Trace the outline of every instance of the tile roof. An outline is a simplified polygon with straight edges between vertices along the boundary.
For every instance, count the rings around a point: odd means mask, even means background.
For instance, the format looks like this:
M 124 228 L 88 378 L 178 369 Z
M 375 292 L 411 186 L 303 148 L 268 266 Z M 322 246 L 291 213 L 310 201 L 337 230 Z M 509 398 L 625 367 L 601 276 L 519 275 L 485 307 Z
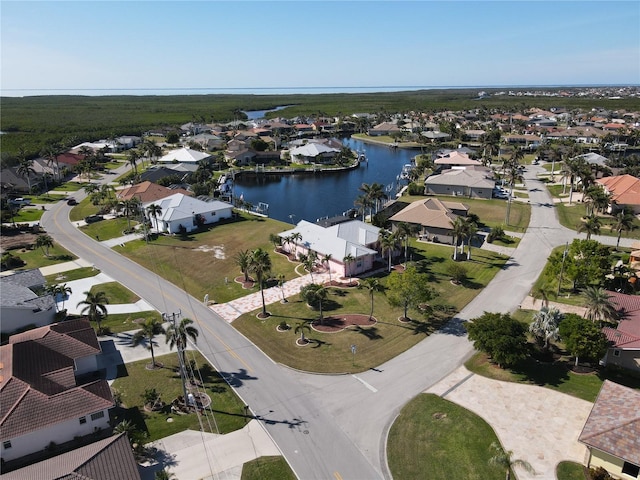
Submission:
M 144 181 L 140 183 L 124 189 L 117 192 L 117 198 L 120 200 L 129 200 L 133 198 L 138 198 L 143 203 L 155 201 L 177 193 L 181 193 L 185 195 L 192 195 L 192 193 L 183 189 L 173 189 L 159 185 L 150 181 Z
M 41 480 L 80 479 L 87 480 L 137 480 L 141 478 L 128 440 L 125 434 L 119 434 L 54 457 L 2 475 L 2 480 L 21 480 L 30 478 Z
M 458 216 L 451 211 L 452 208 L 469 210 L 464 204 L 457 202 L 444 202 L 436 198 L 429 198 L 425 200 L 420 200 L 413 202 L 399 212 L 388 219 L 393 222 L 404 222 L 408 223 L 419 224 L 425 227 L 430 227 L 446 229 L 452 229 L 452 224 Z
M 455 151 L 452 152 L 438 158 L 434 162 L 434 164 L 439 165 L 482 165 L 481 161 L 473 160 L 466 154 Z
M 110 390 L 106 380 L 98 380 L 87 384 L 77 385 L 74 369 L 76 359 L 100 353 L 98 341 L 87 319 L 80 319 L 42 327 L 11 336 L 8 345 L 0 346 L 0 393 L 2 397 L 0 404 L 0 436 L 2 440 L 13 438 L 52 425 L 110 408 L 114 405 Z
M 425 185 L 446 185 L 461 186 L 491 189 L 495 186 L 495 181 L 487 178 L 486 172 L 478 170 L 456 169 L 452 170 L 447 170 L 440 174 L 428 177 L 425 181 Z
M 629 388 L 610 381 L 605 380 L 578 440 L 586 445 L 607 453 L 636 465 L 640 465 L 640 391 Z
M 613 176 L 598 179 L 595 181 L 604 186 L 606 191 L 612 194 L 611 200 L 620 205 L 640 205 L 640 179 L 627 174 L 623 175 Z
M 613 347 L 628 350 L 640 349 L 640 296 L 624 294 L 608 290 L 609 298 L 621 315 L 621 319 L 615 328 L 605 327 L 602 330 L 606 337 L 611 342 Z

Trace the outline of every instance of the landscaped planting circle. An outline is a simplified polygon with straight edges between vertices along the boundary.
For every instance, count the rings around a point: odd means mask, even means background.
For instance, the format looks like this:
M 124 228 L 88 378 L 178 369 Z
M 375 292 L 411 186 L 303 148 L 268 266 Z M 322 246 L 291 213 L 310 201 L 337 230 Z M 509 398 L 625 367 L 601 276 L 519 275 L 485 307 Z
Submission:
M 313 321 L 311 325 L 314 330 L 325 333 L 334 333 L 342 331 L 350 326 L 369 327 L 375 325 L 378 321 L 373 317 L 369 317 L 369 315 L 359 314 L 343 314 L 345 315 L 323 317 L 324 318 L 321 324 L 320 320 Z

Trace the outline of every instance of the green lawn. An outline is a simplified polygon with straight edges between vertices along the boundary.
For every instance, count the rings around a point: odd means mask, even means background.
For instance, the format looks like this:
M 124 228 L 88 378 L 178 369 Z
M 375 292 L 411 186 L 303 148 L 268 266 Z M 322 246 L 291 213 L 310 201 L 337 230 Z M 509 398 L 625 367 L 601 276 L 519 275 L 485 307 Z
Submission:
M 55 191 L 77 191 L 83 188 L 87 184 L 83 182 L 75 182 L 71 181 L 65 183 L 58 186 L 53 189 Z
M 558 464 L 556 468 L 556 472 L 557 480 L 587 480 L 587 476 L 585 474 L 585 468 L 583 465 L 573 462 L 567 461 L 563 461 Z
M 244 464 L 242 469 L 241 480 L 296 480 L 297 478 L 284 458 L 280 456 L 271 456 L 265 457 L 263 456 Z
M 119 333 L 127 331 L 136 330 L 140 328 L 140 323 L 147 319 L 152 318 L 161 321 L 162 319 L 161 314 L 154 310 L 148 311 L 118 314 L 109 314 L 105 320 L 101 322 L 101 326 L 108 328 L 111 333 Z M 164 338 L 162 338 L 158 341 L 164 342 Z
M 138 222 L 132 220 L 128 221 L 125 217 L 118 218 L 100 221 L 80 227 L 81 230 L 92 238 L 99 238 L 101 241 L 119 237 L 124 235 L 124 230 L 129 228 L 130 224 L 132 229 Z
M 431 317 L 411 311 L 412 323 L 402 323 L 397 320 L 403 315 L 403 309 L 391 307 L 382 292 L 374 296 L 374 317 L 379 321 L 375 326 L 349 329 L 338 333 L 305 332 L 305 336 L 312 340 L 312 344 L 305 347 L 298 347 L 295 340 L 300 336 L 293 330 L 298 323 L 310 322 L 318 318 L 319 312 L 312 310 L 297 296 L 290 298 L 287 304 L 275 303 L 266 308 L 273 315 L 263 322 L 256 318 L 257 311 L 242 316 L 233 322 L 234 327 L 250 339 L 273 360 L 301 370 L 328 373 L 337 373 L 361 371 L 378 366 L 413 346 L 442 325 L 445 321 L 471 301 L 492 278 L 504 263 L 505 257 L 486 251 L 474 250 L 473 261 L 461 262 L 468 270 L 468 280 L 462 285 L 453 285 L 445 271 L 450 263 L 451 248 L 428 244 L 420 244 L 423 250 L 414 251 L 414 259 L 420 260 L 419 269 L 429 276 L 430 284 L 439 294 L 431 303 L 437 310 Z M 325 317 L 350 313 L 369 314 L 370 296 L 362 289 L 343 289 L 329 288 L 329 296 L 323 307 Z M 286 332 L 277 332 L 276 327 L 283 319 L 293 328 Z M 350 346 L 357 345 L 357 354 L 353 357 Z M 387 277 L 383 275 L 380 279 L 384 285 Z
M 109 304 L 128 304 L 137 302 L 141 298 L 117 282 L 108 282 L 92 286 L 90 291 L 94 294 L 99 291 L 103 291 L 109 300 Z
M 41 208 L 21 208 L 13 217 L 13 221 L 16 223 L 23 223 L 35 221 L 39 221 L 41 218 L 44 212 Z
M 47 257 L 41 248 L 12 250 L 11 253 L 21 258 L 27 264 L 20 269 L 33 269 L 65 262 L 78 259 L 78 258 L 56 243 L 55 242 L 53 247 L 49 248 L 49 256 Z
M 189 429 L 200 431 L 200 421 L 195 413 L 185 415 L 171 414 L 169 408 L 159 412 L 144 412 L 142 395 L 146 389 L 154 388 L 160 393 L 162 401 L 169 405 L 176 398 L 182 394 L 182 387 L 177 368 L 178 362 L 177 353 L 156 357 L 165 367 L 149 371 L 144 367 L 151 361 L 145 360 L 126 364 L 126 372 L 121 368 L 123 376 L 114 381 L 112 388 L 121 397 L 123 408 L 117 413 L 116 422 L 126 417 L 147 430 L 151 441 Z M 206 361 L 202 355 L 194 351 L 186 351 L 187 361 L 195 360 L 204 384 L 204 390 L 212 401 L 211 409 L 206 409 L 210 423 L 203 419 L 206 431 L 209 431 L 209 423 L 213 428 L 213 433 L 225 434 L 240 429 L 246 424 L 247 418 L 244 413 L 244 404 L 235 394 L 225 381 Z M 166 422 L 169 417 L 173 418 L 173 422 Z
M 490 448 L 491 443 L 498 441 L 496 434 L 488 424 L 477 415 L 453 403 L 431 394 L 420 394 L 409 402 L 401 411 L 390 430 L 387 445 L 388 464 L 393 478 L 397 480 L 411 480 L 421 478 L 436 480 L 462 479 L 469 480 L 502 480 L 505 475 L 501 468 L 489 466 L 488 462 L 492 454 Z
M 75 269 L 67 271 L 60 273 L 45 276 L 45 279 L 48 284 L 55 284 L 68 282 L 79 279 L 86 278 L 98 275 L 100 272 L 100 270 L 93 267 L 83 267 L 81 268 Z
M 237 266 L 234 257 L 242 250 L 253 250 L 260 247 L 268 251 L 272 262 L 273 275 L 284 274 L 288 280 L 298 276 L 294 271 L 296 264 L 290 263 L 285 256 L 275 253 L 273 245 L 269 241 L 269 235 L 290 229 L 290 225 L 271 219 L 265 219 L 249 215 L 243 215 L 237 220 L 232 220 L 213 225 L 203 232 L 190 234 L 184 239 L 179 236 L 160 236 L 147 244 L 144 240 L 128 242 L 122 247 L 116 246 L 114 250 L 135 261 L 156 274 L 174 283 L 195 297 L 201 299 L 206 293 L 219 304 L 259 290 L 246 291 L 240 284 L 232 281 L 242 273 Z
M 521 239 L 518 237 L 506 235 L 505 234 L 502 238 L 493 240 L 493 244 L 495 245 L 504 246 L 502 247 L 516 248 L 519 244 Z
M 99 213 L 99 206 L 93 205 L 89 197 L 84 198 L 78 205 L 74 206 L 70 212 L 69 217 L 70 221 L 74 222 L 84 220 L 85 217 Z
M 512 369 L 502 369 L 488 360 L 486 354 L 478 352 L 464 364 L 470 371 L 483 376 L 499 380 L 542 386 L 586 400 L 590 402 L 594 402 L 605 378 L 633 388 L 640 388 L 640 378 L 634 377 L 616 369 L 605 369 L 586 374 L 576 374 L 569 370 L 566 362 L 558 362 L 551 364 L 540 363 L 530 357 Z
M 61 194 L 50 194 L 46 193 L 41 195 L 36 196 L 32 196 L 24 197 L 30 199 L 32 204 L 49 204 L 57 202 L 66 198 L 66 196 Z

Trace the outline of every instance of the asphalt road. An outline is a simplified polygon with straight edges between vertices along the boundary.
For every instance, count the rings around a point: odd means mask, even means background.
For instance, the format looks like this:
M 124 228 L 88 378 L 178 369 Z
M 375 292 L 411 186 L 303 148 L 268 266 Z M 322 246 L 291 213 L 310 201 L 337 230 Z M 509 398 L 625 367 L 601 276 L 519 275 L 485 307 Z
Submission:
M 355 375 L 314 375 L 293 371 L 274 363 L 254 345 L 199 301 L 172 284 L 94 241 L 73 226 L 68 220 L 69 207 L 62 201 L 43 216 L 42 223 L 48 233 L 67 249 L 91 263 L 150 303 L 161 312 L 180 312 L 197 322 L 200 333 L 198 348 L 225 377 L 264 425 L 300 479 L 362 479 L 391 478 L 386 466 L 386 436 L 388 429 L 404 404 L 461 365 L 474 351 L 461 326 L 463 321 L 477 317 L 485 311 L 510 312 L 518 308 L 543 268 L 552 249 L 580 235 L 559 225 L 550 195 L 535 174 L 543 169 L 531 166 L 525 174 L 526 185 L 529 190 L 532 208 L 530 226 L 506 266 L 482 292 L 443 330 L 430 336 L 411 349 L 377 368 Z M 615 245 L 615 238 L 597 237 L 604 242 Z

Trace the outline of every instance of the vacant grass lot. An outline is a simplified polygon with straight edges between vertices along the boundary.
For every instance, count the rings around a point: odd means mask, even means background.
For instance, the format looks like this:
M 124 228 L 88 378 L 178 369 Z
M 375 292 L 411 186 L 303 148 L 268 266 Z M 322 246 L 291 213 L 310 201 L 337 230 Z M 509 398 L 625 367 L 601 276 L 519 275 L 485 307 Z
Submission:
M 69 216 L 71 222 L 84 220 L 85 217 L 92 215 L 97 214 L 99 210 L 98 206 L 92 204 L 88 196 L 78 204 L 71 209 Z
M 39 221 L 41 218 L 44 212 L 41 208 L 21 208 L 13 217 L 13 221 L 16 223 L 23 223 L 35 221 Z
M 171 414 L 170 408 L 159 412 L 144 412 L 144 401 L 142 397 L 146 389 L 155 388 L 161 396 L 161 400 L 170 406 L 170 403 L 182 393 L 182 386 L 177 368 L 178 364 L 177 353 L 156 357 L 156 361 L 162 363 L 165 367 L 149 371 L 145 367 L 151 360 L 144 360 L 127 364 L 125 375 L 115 380 L 112 387 L 121 397 L 123 406 L 116 421 L 128 419 L 150 434 L 148 440 L 152 441 L 188 429 L 200 431 L 200 421 L 195 413 L 184 415 Z M 214 433 L 224 434 L 240 429 L 245 425 L 244 404 L 235 394 L 224 380 L 206 361 L 202 355 L 194 351 L 186 351 L 187 361 L 194 360 L 199 368 L 204 386 L 203 390 L 211 397 L 212 403 L 211 410 L 207 408 L 208 418 L 203 418 L 204 427 L 208 432 L 211 424 Z M 170 416 L 174 422 L 166 422 Z
M 298 347 L 295 340 L 301 335 L 295 332 L 295 327 L 300 324 L 307 324 L 318 318 L 319 312 L 311 309 L 297 296 L 290 298 L 287 304 L 275 303 L 266 308 L 273 315 L 265 321 L 257 320 L 255 312 L 241 316 L 233 322 L 234 327 L 248 337 L 275 361 L 301 370 L 328 373 L 337 373 L 361 371 L 377 366 L 405 351 L 439 328 L 451 315 L 465 306 L 493 277 L 504 263 L 505 257 L 489 252 L 476 249 L 473 255 L 474 260 L 462 263 L 468 270 L 468 280 L 462 285 L 456 286 L 450 282 L 446 270 L 450 262 L 451 248 L 422 243 L 423 250 L 414 251 L 414 258 L 418 257 L 420 270 L 429 276 L 430 284 L 439 294 L 431 303 L 437 311 L 428 316 L 410 310 L 409 315 L 413 320 L 409 323 L 402 323 L 397 320 L 404 314 L 402 308 L 391 307 L 383 293 L 377 293 L 374 298 L 374 316 L 379 322 L 371 327 L 354 327 L 338 333 L 305 332 L 305 336 L 313 341 L 305 347 Z M 367 291 L 355 288 L 347 289 L 329 288 L 328 300 L 323 303 L 324 316 L 352 313 L 368 314 L 370 310 L 370 297 Z M 283 320 L 292 327 L 288 332 L 278 332 L 275 328 Z M 351 352 L 351 345 L 357 345 L 357 352 L 355 356 Z M 379 278 L 382 283 L 386 283 L 386 274 Z
M 51 204 L 66 198 L 66 196 L 61 194 L 52 194 L 46 193 L 36 196 L 30 196 L 24 197 L 30 199 L 32 204 Z
M 424 478 L 435 480 L 463 479 L 468 480 L 500 480 L 504 478 L 504 471 L 500 468 L 487 465 L 491 456 L 490 443 L 498 441 L 496 434 L 490 426 L 477 415 L 453 403 L 431 394 L 420 394 L 405 406 L 390 429 L 387 445 L 388 464 L 394 479 L 405 480 Z
M 41 248 L 12 250 L 11 253 L 21 258 L 27 264 L 20 269 L 33 269 L 65 262 L 77 259 L 74 255 L 56 243 L 54 241 L 54 246 L 49 249 L 49 257 L 46 256 Z
M 99 274 L 100 270 L 93 267 L 83 267 L 80 268 L 46 276 L 45 275 L 45 279 L 48 284 L 52 284 L 63 283 L 84 278 L 95 276 Z
M 161 314 L 154 310 L 148 311 L 118 314 L 109 314 L 106 319 L 101 322 L 101 326 L 109 329 L 110 333 L 118 333 L 135 330 L 139 329 L 141 323 L 150 318 L 162 321 Z M 158 340 L 160 343 L 164 342 L 164 337 L 161 335 Z
M 69 181 L 54 188 L 53 190 L 56 191 L 63 191 L 61 192 L 69 191 L 69 192 L 73 191 L 77 191 L 83 188 L 87 184 L 83 182 L 79 182 Z
M 243 214 L 238 220 L 211 225 L 205 232 L 191 234 L 184 238 L 177 236 L 161 236 L 147 244 L 143 240 L 129 242 L 123 247 L 115 247 L 114 250 L 137 262 L 146 268 L 182 288 L 195 297 L 201 299 L 206 293 L 219 304 L 252 293 L 233 280 L 242 274 L 233 257 L 242 250 L 253 250 L 260 247 L 268 251 L 272 262 L 272 271 L 273 275 L 284 274 L 288 280 L 296 276 L 294 268 L 297 264 L 290 263 L 284 255 L 275 254 L 273 245 L 269 241 L 269 235 L 287 230 L 290 226 L 282 222 Z M 257 287 L 252 291 L 258 291 Z

